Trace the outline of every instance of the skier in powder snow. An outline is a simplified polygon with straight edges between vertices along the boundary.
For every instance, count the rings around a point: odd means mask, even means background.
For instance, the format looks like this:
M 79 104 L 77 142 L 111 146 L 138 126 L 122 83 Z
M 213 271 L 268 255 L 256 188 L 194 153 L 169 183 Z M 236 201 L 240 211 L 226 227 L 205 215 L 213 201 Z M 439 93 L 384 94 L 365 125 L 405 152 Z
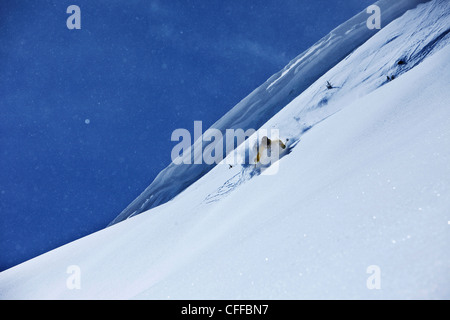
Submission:
M 279 155 L 286 149 L 286 145 L 280 140 L 279 139 L 275 140 L 272 140 L 266 136 L 264 136 L 261 141 L 259 145 L 258 150 L 255 161 L 255 165 L 261 162 L 262 163 L 266 161 L 260 161 L 264 158 L 269 157 L 269 153 L 271 155 L 273 151 L 278 152 L 277 155 Z M 278 148 L 278 150 L 277 150 L 273 148 Z

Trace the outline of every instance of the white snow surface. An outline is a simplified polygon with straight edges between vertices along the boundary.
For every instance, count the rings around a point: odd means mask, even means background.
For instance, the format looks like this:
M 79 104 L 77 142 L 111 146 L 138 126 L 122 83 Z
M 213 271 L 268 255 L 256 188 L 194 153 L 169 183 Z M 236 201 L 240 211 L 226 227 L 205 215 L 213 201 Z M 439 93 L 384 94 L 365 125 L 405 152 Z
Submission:
M 377 29 L 369 30 L 366 25 L 369 16 L 365 10 L 336 28 L 310 48 L 291 61 L 284 69 L 274 75 L 235 106 L 214 124 L 211 127 L 220 130 L 224 134 L 226 129 L 257 129 L 317 80 L 321 76 L 363 43 L 377 33 Z M 177 195 L 212 169 L 215 165 L 208 165 L 201 161 L 202 165 L 178 165 L 171 163 L 168 167 L 161 171 L 151 184 L 110 223 L 111 225 L 137 215 L 170 200 Z M 383 26 L 388 24 L 392 21 L 419 4 L 430 0 L 381 0 L 375 3 L 381 8 Z M 193 150 L 204 150 L 206 146 L 211 147 L 215 144 L 222 144 L 224 154 L 235 141 L 216 140 L 212 143 L 205 143 L 200 139 L 194 143 Z M 199 154 L 191 153 L 191 163 L 198 163 Z
M 449 89 L 450 63 L 450 2 L 443 0 L 432 0 L 409 11 L 388 25 L 323 75 L 261 127 L 279 129 L 281 139 L 289 138 L 290 151 L 277 162 L 278 171 L 272 175 L 252 175 L 252 167 L 218 165 L 169 202 L 0 273 L 0 299 L 450 299 L 450 93 Z M 68 289 L 66 282 L 70 275 L 65 271 L 73 264 L 80 269 L 80 289 Z M 369 266 L 379 266 L 381 289 L 371 289 L 367 287 Z M 268 83 L 273 88 L 284 83 L 279 74 Z M 329 90 L 324 86 L 329 80 L 336 88 Z M 235 152 L 243 155 L 245 145 L 241 145 Z M 407 64 L 397 65 L 401 58 Z M 396 78 L 387 82 L 388 75 Z

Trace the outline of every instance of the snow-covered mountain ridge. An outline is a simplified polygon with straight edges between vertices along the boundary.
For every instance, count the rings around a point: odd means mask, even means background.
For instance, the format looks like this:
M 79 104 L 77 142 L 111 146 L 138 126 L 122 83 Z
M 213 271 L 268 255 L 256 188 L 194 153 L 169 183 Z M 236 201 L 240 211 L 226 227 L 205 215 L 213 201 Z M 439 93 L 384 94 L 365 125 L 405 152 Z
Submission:
M 221 130 L 223 135 L 226 129 L 257 129 L 313 83 L 321 76 L 376 33 L 377 29 L 369 30 L 366 25 L 369 16 L 365 10 L 336 28 L 310 48 L 291 61 L 284 69 L 274 75 L 258 88 L 246 97 L 213 125 L 211 127 Z M 111 225 L 148 210 L 170 200 L 200 178 L 215 166 L 203 163 L 195 165 L 177 165 L 173 163 L 163 170 L 145 190 L 112 221 Z M 375 3 L 380 7 L 382 14 L 382 22 L 386 25 L 403 14 L 407 10 L 414 8 L 419 4 L 430 0 L 398 0 L 394 2 L 390 0 L 381 0 Z M 194 144 L 193 149 L 203 149 L 216 143 L 222 143 L 224 155 L 229 148 L 229 144 L 233 141 L 206 143 L 199 139 Z M 190 163 L 197 163 L 192 152 Z
M 310 85 L 261 127 L 279 129 L 281 137 L 297 142 L 291 153 L 279 159 L 279 171 L 274 175 L 250 175 L 247 167 L 218 165 L 172 200 L 151 210 L 0 273 L 0 295 L 1 299 L 52 298 L 75 299 L 295 299 L 449 298 L 450 236 L 448 209 L 450 205 L 450 118 L 448 80 L 450 73 L 449 55 L 450 3 L 443 0 L 433 0 L 407 12 L 384 28 Z M 369 266 L 376 266 L 380 269 L 381 289 L 370 289 L 367 285 Z M 67 268 L 74 264 L 80 271 L 80 289 L 69 289 Z M 272 77 L 266 84 L 267 92 L 282 84 L 289 73 Z M 325 81 L 330 81 L 335 88 L 327 90 Z M 244 144 L 235 151 L 243 152 Z

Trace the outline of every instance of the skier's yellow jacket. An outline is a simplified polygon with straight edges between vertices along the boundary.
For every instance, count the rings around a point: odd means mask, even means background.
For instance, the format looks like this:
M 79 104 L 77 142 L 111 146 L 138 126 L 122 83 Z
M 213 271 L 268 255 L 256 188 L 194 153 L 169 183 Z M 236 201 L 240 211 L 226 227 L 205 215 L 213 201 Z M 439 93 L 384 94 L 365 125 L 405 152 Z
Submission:
M 272 150 L 275 147 L 281 148 L 279 149 L 279 153 L 286 148 L 286 146 L 282 141 L 278 139 L 276 140 L 272 140 L 266 136 L 264 136 L 261 141 L 259 145 L 258 152 L 255 160 L 255 164 L 260 162 L 262 157 L 268 150 Z

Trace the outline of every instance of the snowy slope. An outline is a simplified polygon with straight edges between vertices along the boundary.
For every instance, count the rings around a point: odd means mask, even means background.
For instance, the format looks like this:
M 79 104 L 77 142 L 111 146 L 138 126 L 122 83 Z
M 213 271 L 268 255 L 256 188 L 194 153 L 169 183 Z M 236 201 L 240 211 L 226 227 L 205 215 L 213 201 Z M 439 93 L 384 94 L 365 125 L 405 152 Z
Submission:
M 54 298 L 153 299 L 218 299 L 385 298 L 450 298 L 450 214 L 450 125 L 449 90 L 450 60 L 450 3 L 444 0 L 433 0 L 410 11 L 387 26 L 321 77 L 267 122 L 264 128 L 279 128 L 282 137 L 290 137 L 296 144 L 291 153 L 280 159 L 278 174 L 247 177 L 245 167 L 218 165 L 170 202 L 0 273 L 0 299 Z M 67 266 L 77 265 L 81 271 L 81 289 L 69 290 L 66 285 Z M 366 269 L 373 264 L 381 269 L 381 290 L 368 290 Z M 328 90 L 324 86 L 327 80 L 339 88 Z M 273 87 L 281 83 L 280 77 L 272 77 Z M 386 75 L 396 75 L 395 80 L 387 82 Z M 406 65 L 397 65 L 399 59 L 405 59 Z
M 369 15 L 363 11 L 332 31 L 308 50 L 297 57 L 284 68 L 255 90 L 215 123 L 212 127 L 220 130 L 224 133 L 226 129 L 234 129 L 239 128 L 246 130 L 250 128 L 257 129 L 327 71 L 375 34 L 378 30 L 370 30 L 365 26 Z M 159 174 L 147 189 L 115 218 L 111 225 L 129 218 L 168 201 L 174 197 L 213 168 L 213 165 L 202 164 L 190 165 L 176 165 L 172 163 Z M 427 0 L 381 0 L 375 3 L 381 8 L 383 26 L 389 23 L 410 9 Z M 196 150 L 203 149 L 211 143 L 203 143 L 199 139 Z M 235 141 L 223 141 L 213 141 L 224 145 L 224 155 L 227 149 L 227 145 Z M 191 152 L 192 162 L 194 163 L 195 152 Z

